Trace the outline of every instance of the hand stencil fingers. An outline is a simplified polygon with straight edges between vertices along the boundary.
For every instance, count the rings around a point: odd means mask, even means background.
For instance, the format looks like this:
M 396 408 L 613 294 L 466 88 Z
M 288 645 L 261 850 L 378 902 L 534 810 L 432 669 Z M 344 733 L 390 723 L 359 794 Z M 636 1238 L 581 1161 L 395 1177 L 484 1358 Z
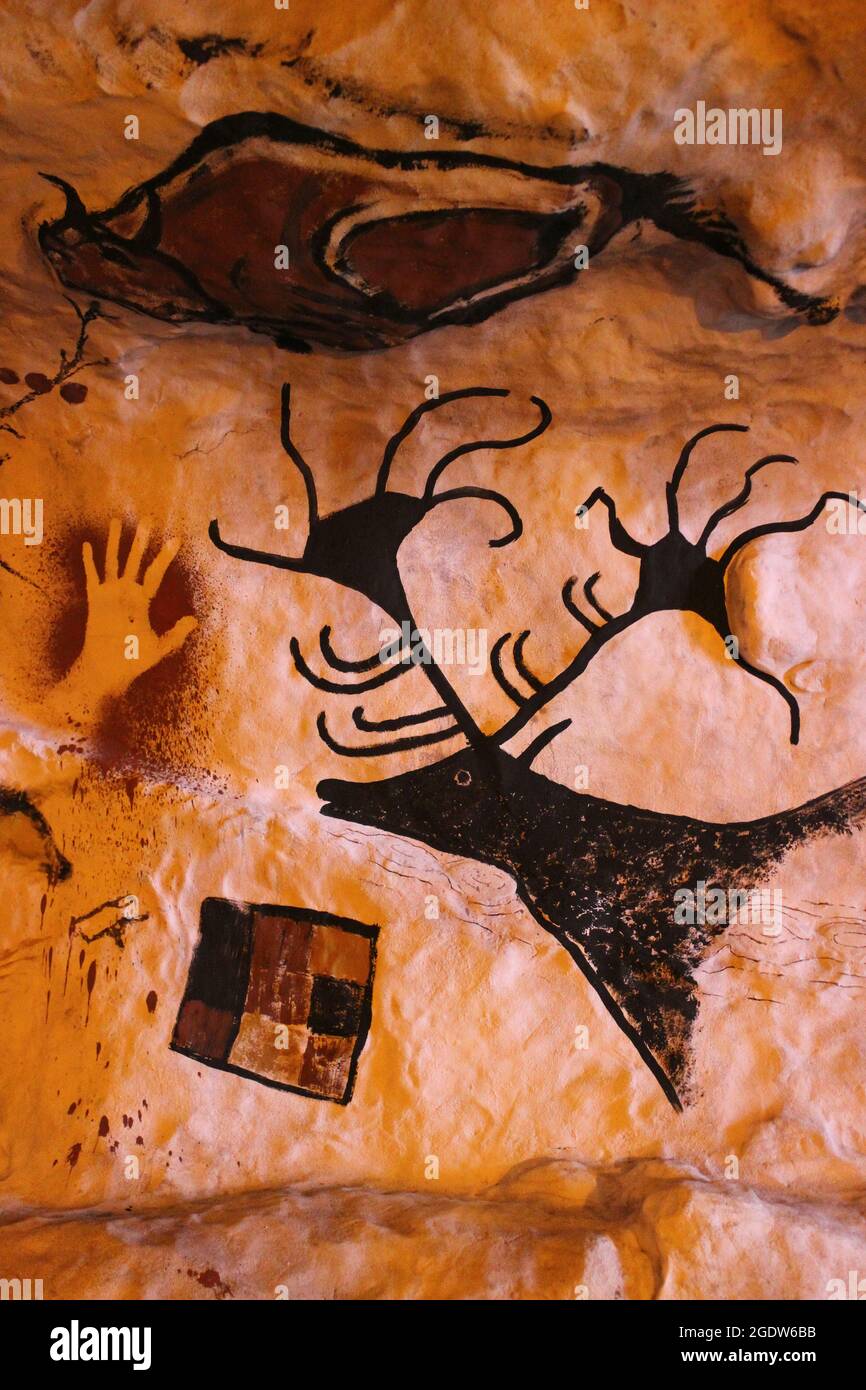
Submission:
M 142 585 L 146 595 L 150 598 L 154 596 L 163 580 L 166 572 L 181 546 L 179 540 L 169 538 L 145 572 L 142 581 Z
M 112 518 L 110 523 L 106 548 L 104 577 L 106 582 L 118 579 L 118 565 L 119 545 L 121 533 L 121 522 L 119 518 Z
M 190 634 L 198 625 L 197 619 L 191 615 L 181 619 L 161 637 L 160 641 L 162 649 L 161 658 L 172 653 L 180 648 Z
M 123 577 L 130 581 L 137 582 L 140 568 L 150 535 L 151 525 L 149 519 L 143 519 L 137 527 L 125 568 Z
M 94 590 L 98 587 L 100 582 L 94 559 L 92 544 L 86 541 L 82 547 L 82 556 L 85 576 L 86 592 L 89 599 Z

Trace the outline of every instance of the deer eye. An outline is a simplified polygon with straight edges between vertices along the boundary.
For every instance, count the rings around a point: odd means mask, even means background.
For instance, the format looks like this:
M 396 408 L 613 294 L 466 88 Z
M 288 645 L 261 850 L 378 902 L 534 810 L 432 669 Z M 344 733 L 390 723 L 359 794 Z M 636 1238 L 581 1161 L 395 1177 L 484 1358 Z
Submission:
M 471 785 L 472 781 L 472 777 L 469 771 L 465 769 L 460 769 L 455 773 L 454 780 L 457 785 L 464 787 Z

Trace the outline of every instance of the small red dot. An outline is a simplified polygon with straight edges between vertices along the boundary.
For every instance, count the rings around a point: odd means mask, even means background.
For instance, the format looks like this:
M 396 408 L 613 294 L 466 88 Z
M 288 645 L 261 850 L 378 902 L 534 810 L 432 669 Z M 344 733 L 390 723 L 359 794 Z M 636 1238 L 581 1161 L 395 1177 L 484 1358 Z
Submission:
M 88 392 L 87 386 L 79 383 L 69 382 L 61 386 L 60 391 L 61 397 L 70 404 L 80 404 L 85 400 Z

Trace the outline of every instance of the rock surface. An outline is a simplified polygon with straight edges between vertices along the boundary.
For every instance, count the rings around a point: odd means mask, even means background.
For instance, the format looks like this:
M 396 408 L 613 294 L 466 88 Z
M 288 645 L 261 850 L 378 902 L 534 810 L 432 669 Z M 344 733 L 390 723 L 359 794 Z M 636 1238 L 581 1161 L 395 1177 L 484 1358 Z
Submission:
M 434 761 L 435 748 L 346 762 L 317 737 L 320 710 L 341 740 L 361 742 L 350 702 L 311 688 L 293 666 L 290 638 L 321 673 L 320 628 L 347 659 L 376 652 L 390 617 L 325 578 L 234 562 L 207 540 L 213 517 L 231 542 L 297 556 L 306 542 L 304 487 L 279 446 L 280 385 L 292 382 L 292 436 L 315 475 L 322 515 L 370 495 L 384 447 L 436 376 L 443 392 L 479 385 L 508 389 L 508 399 L 462 401 L 429 416 L 398 456 L 392 486 L 419 496 L 432 463 L 464 441 L 520 435 L 536 421 L 532 395 L 548 402 L 554 423 L 525 449 L 469 455 L 451 466 L 449 486 L 497 489 L 519 509 L 525 532 L 511 547 L 489 549 L 502 513 L 468 497 L 429 513 L 398 555 L 408 600 L 426 628 L 519 633 L 537 676 L 551 680 L 585 637 L 559 597 L 566 578 L 600 573 L 595 595 L 615 615 L 633 600 L 639 563 L 612 548 L 602 507 L 576 528 L 575 509 L 603 485 L 633 537 L 648 543 L 665 532 L 665 489 L 683 442 L 714 421 L 750 426 L 699 445 L 680 490 L 681 525 L 692 540 L 763 454 L 796 456 L 756 474 L 748 509 L 720 523 L 719 549 L 747 527 L 805 516 L 825 490 L 866 494 L 863 393 L 866 169 L 863 15 L 854 0 L 815 9 L 797 0 L 679 6 L 453 6 L 292 2 L 288 11 L 232 4 L 30 0 L 0 18 L 2 117 L 0 412 L 3 498 L 44 499 L 42 543 L 1 535 L 0 785 L 27 792 L 73 872 L 46 876 L 46 842 L 26 816 L 0 818 L 3 891 L 0 913 L 0 1277 L 43 1277 L 47 1298 L 827 1298 L 831 1281 L 866 1269 L 866 1057 L 861 1020 L 866 979 L 866 895 L 862 829 L 800 845 L 774 873 L 779 931 L 732 924 L 701 961 L 690 1094 L 678 1115 L 563 947 L 532 916 L 504 871 L 372 828 L 320 816 L 322 778 L 372 779 Z M 548 166 L 592 163 L 689 180 L 698 206 L 731 219 L 745 248 L 738 259 L 639 219 L 602 248 L 576 282 L 516 301 L 482 324 L 449 326 L 383 352 L 331 357 L 294 354 L 231 325 L 164 323 L 107 300 L 87 328 L 83 371 L 52 386 L 82 327 L 36 240 L 39 225 L 62 212 L 62 196 L 39 172 L 68 179 L 96 209 L 165 168 L 206 123 L 241 110 L 270 110 L 380 150 L 426 150 L 424 117 L 439 115 L 439 146 Z M 742 654 L 797 695 L 803 732 L 793 747 L 784 699 L 728 659 L 721 637 L 693 613 L 659 612 L 621 633 L 509 746 L 570 718 L 534 764 L 549 779 L 618 802 L 710 821 L 747 821 L 798 805 L 866 774 L 865 541 L 850 510 L 851 534 L 834 534 L 824 512 L 809 530 L 755 539 L 727 573 L 727 611 Z M 271 1088 L 169 1049 L 207 897 L 309 909 L 380 927 L 370 1029 L 346 1106 Z M 89 629 L 100 675 L 80 679 L 88 607 L 82 544 L 89 540 L 101 568 L 113 517 L 124 519 L 123 552 L 142 517 L 153 520 L 148 562 L 171 536 L 181 544 L 149 611 L 159 641 L 190 613 L 197 621 L 121 695 Z M 784 111 L 784 148 L 676 145 L 673 112 L 697 103 Z M 515 711 L 486 664 L 449 672 L 465 706 L 488 733 Z M 367 718 L 391 721 L 432 702 L 421 670 L 364 697 Z M 767 279 L 839 311 L 818 326 Z

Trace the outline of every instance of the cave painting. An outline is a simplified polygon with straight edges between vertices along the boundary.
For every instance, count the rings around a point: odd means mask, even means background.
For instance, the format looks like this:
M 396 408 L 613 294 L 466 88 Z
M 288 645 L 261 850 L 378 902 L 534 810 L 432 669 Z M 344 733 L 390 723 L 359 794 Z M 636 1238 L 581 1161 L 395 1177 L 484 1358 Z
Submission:
M 826 490 L 803 518 L 754 525 L 732 540 L 717 559 L 707 555 L 711 534 L 722 521 L 745 506 L 752 492 L 752 478 L 767 465 L 778 462 L 797 463 L 791 455 L 773 454 L 762 457 L 748 468 L 741 492 L 713 512 L 695 543 L 688 540 L 679 527 L 678 490 L 696 442 L 717 431 L 746 431 L 748 427 L 735 424 L 715 424 L 700 431 L 684 446 L 666 491 L 668 532 L 651 546 L 633 540 L 618 518 L 615 501 L 600 487 L 594 490 L 583 506 L 584 513 L 599 501 L 607 508 L 611 543 L 617 551 L 641 559 L 640 578 L 635 598 L 628 611 L 616 618 L 600 607 L 592 588 L 599 575 L 592 576 L 584 586 L 585 595 L 603 621 L 602 626 L 589 621 L 574 603 L 572 591 L 578 579 L 570 578 L 563 590 L 563 599 L 570 611 L 592 634 L 581 654 L 582 668 L 608 639 L 649 614 L 669 610 L 692 611 L 712 626 L 729 648 L 729 655 L 748 673 L 772 686 L 789 706 L 791 725 L 790 743 L 799 743 L 800 713 L 796 699 L 777 677 L 752 665 L 742 655 L 732 636 L 725 594 L 725 574 L 737 554 L 751 542 L 764 536 L 802 531 L 813 525 L 831 498 L 866 512 L 866 507 L 853 494 Z
M 447 324 L 477 324 L 512 302 L 571 281 L 618 231 L 645 218 L 672 236 L 700 242 L 721 255 L 733 258 L 808 322 L 825 323 L 839 311 L 833 302 L 800 293 L 752 260 L 735 225 L 723 214 L 698 208 L 690 188 L 666 172 L 644 174 L 603 164 L 538 166 L 480 153 L 374 150 L 270 112 L 243 112 L 211 122 L 168 167 L 125 193 L 111 208 L 92 214 L 74 187 L 56 173 L 44 175 L 67 196 L 64 216 L 41 225 L 39 241 L 63 285 L 170 322 L 240 324 L 294 351 L 364 352 L 388 347 Z
M 86 358 L 90 326 L 101 313 L 98 303 L 92 303 L 84 310 L 70 298 L 67 299 L 78 321 L 77 337 L 71 352 L 61 348 L 58 366 L 50 377 L 40 371 L 24 371 L 23 384 L 26 389 L 18 394 L 14 400 L 0 405 L 0 432 L 19 440 L 24 437 L 17 425 L 10 422 L 21 410 L 58 388 L 60 397 L 69 405 L 80 406 L 87 398 L 88 388 L 83 382 L 71 380 L 85 370 L 107 365 L 107 358 Z M 0 370 L 0 382 L 5 387 L 20 387 L 22 383 L 21 372 L 10 366 L 2 366 Z M 9 572 L 18 573 L 1 561 L 0 566 Z M 4 463 L 11 455 L 0 454 L 0 464 Z
M 18 789 L 0 786 L 0 842 L 4 853 L 11 853 L 36 860 L 50 885 L 65 881 L 72 874 L 72 865 L 59 848 L 48 822 L 29 795 Z
M 488 545 L 502 549 L 522 536 L 524 521 L 505 492 L 476 484 L 441 486 L 448 466 L 473 451 L 518 449 L 545 434 L 553 414 L 538 394 L 523 433 L 459 443 L 430 466 L 418 492 L 394 491 L 389 476 L 400 447 L 431 412 L 468 399 L 508 397 L 504 388 L 476 386 L 445 392 L 416 406 L 386 445 L 371 496 L 321 515 L 314 473 L 291 437 L 291 386 L 283 385 L 280 439 L 305 488 L 308 536 L 300 556 L 254 549 L 214 517 L 209 538 L 229 558 L 327 579 L 362 596 L 394 620 L 401 636 L 390 651 L 351 653 L 323 622 L 318 643 L 326 674 L 293 637 L 289 646 L 298 674 L 325 696 L 370 693 L 420 666 L 437 703 L 378 721 L 356 704 L 353 726 L 373 741 L 339 742 L 321 711 L 317 734 L 332 752 L 347 758 L 386 756 L 460 739 L 462 747 L 430 765 L 374 782 L 325 778 L 318 786 L 324 816 L 374 827 L 505 870 L 534 919 L 563 945 L 675 1106 L 688 1094 L 691 1035 L 699 1007 L 694 972 L 726 921 L 679 921 L 674 894 L 700 884 L 724 893 L 759 890 L 793 847 L 823 835 L 847 833 L 864 819 L 866 781 L 856 781 L 792 809 L 754 821 L 717 824 L 618 804 L 571 789 L 534 770 L 534 761 L 572 722 L 564 718 L 542 729 L 519 754 L 505 746 L 582 674 L 611 639 L 651 614 L 678 610 L 695 614 L 731 642 L 725 583 L 730 563 L 752 540 L 811 527 L 830 499 L 861 504 L 844 491 L 823 491 L 806 516 L 748 527 L 715 556 L 710 551 L 713 531 L 750 501 L 753 476 L 773 463 L 796 464 L 791 454 L 767 454 L 747 468 L 741 490 L 711 514 L 695 542 L 681 530 L 678 493 L 694 449 L 706 436 L 747 426 L 711 423 L 685 442 L 667 487 L 667 532 L 651 544 L 637 541 L 618 518 L 616 500 L 601 486 L 590 492 L 580 513 L 604 507 L 613 550 L 641 561 L 637 589 L 626 611 L 612 614 L 598 594 L 599 571 L 581 584 L 590 617 L 575 597 L 577 575 L 564 579 L 561 601 L 587 635 L 558 675 L 544 681 L 532 670 L 528 630 L 498 635 L 490 653 L 493 676 L 517 709 L 494 734 L 486 733 L 432 653 L 408 601 L 397 557 L 402 544 L 433 509 L 472 500 L 489 504 L 507 519 Z M 688 185 L 666 173 L 641 174 L 599 163 L 543 167 L 476 152 L 375 150 L 272 113 L 244 112 L 212 122 L 167 168 L 130 189 L 110 209 L 90 213 L 75 187 L 54 172 L 43 175 L 67 197 L 65 213 L 39 227 L 39 243 L 63 285 L 97 298 L 80 319 L 79 343 L 50 386 L 81 370 L 88 326 L 104 299 L 166 321 L 241 325 L 293 351 L 362 352 L 387 348 L 446 324 L 476 325 L 511 302 L 572 281 L 586 264 L 576 252 L 599 253 L 621 229 L 642 220 L 733 259 L 812 324 L 830 321 L 837 307 L 791 289 L 754 261 L 727 215 L 700 208 Z M 376 929 L 314 910 L 211 900 L 202 906 L 200 933 L 171 1046 L 180 1053 L 275 1087 L 347 1104 L 369 1024 Z M 119 565 L 120 521 L 112 520 L 101 580 L 89 541 L 82 547 L 88 614 L 83 649 L 53 696 L 75 723 L 85 727 L 137 677 L 183 646 L 198 620 L 188 614 L 162 635 L 151 629 L 149 606 L 179 546 L 168 540 L 143 570 L 149 527 L 138 525 L 125 566 Z M 744 673 L 769 685 L 788 705 L 791 744 L 800 742 L 799 703 L 781 679 L 745 659 L 734 640 L 730 655 Z M 101 931 L 122 948 L 127 918 L 122 914 Z M 517 681 L 502 664 L 509 643 Z M 123 646 L 133 638 L 136 665 Z
M 179 650 L 199 623 L 192 614 L 182 617 L 168 630 L 158 634 L 152 623 L 151 606 L 181 545 L 177 538 L 166 539 L 149 562 L 145 563 L 151 536 L 151 523 L 145 519 L 137 524 L 126 556 L 121 559 L 122 522 L 116 517 L 110 520 L 100 575 L 91 540 L 83 541 L 81 554 L 86 594 L 86 623 L 82 648 L 60 682 L 51 691 L 50 702 L 58 717 L 87 730 L 93 730 L 109 703 L 122 697 L 135 680 Z
M 202 903 L 199 934 L 171 1044 L 174 1050 L 200 1062 L 284 1090 L 345 1105 L 351 1100 L 359 1058 L 369 1031 L 378 928 L 328 914 L 275 905 L 239 903 L 213 897 Z
M 510 874 L 528 911 L 567 950 L 677 1109 L 688 1087 L 691 1034 L 699 1008 L 694 970 L 728 919 L 677 920 L 676 894 L 703 884 L 722 894 L 750 894 L 766 883 L 790 850 L 819 836 L 847 833 L 866 819 L 866 777 L 790 810 L 749 822 L 714 823 L 622 805 L 573 790 L 533 770 L 534 759 L 571 723 L 567 718 L 541 731 L 517 757 L 502 746 L 583 672 L 612 635 L 665 608 L 692 610 L 727 638 L 724 575 L 732 556 L 758 536 L 806 529 L 832 497 L 848 501 L 848 493 L 826 491 L 805 517 L 755 526 L 740 534 L 717 561 L 706 554 L 710 536 L 720 521 L 747 504 L 754 474 L 773 462 L 796 462 L 788 455 L 766 455 L 748 468 L 742 490 L 712 514 L 695 544 L 679 530 L 678 490 L 696 443 L 713 432 L 744 427 L 708 425 L 684 444 L 667 489 L 669 532 L 652 546 L 637 544 L 618 520 L 614 500 L 598 488 L 585 506 L 606 505 L 613 546 L 642 560 L 637 593 L 629 610 L 615 619 L 595 599 L 593 574 L 584 591 L 603 622 L 596 626 L 575 607 L 573 578 L 563 586 L 565 604 L 590 632 L 571 662 L 546 684 L 532 677 L 520 645 L 519 666 L 533 688 L 513 716 L 493 735 L 485 735 L 426 644 L 403 589 L 397 558 L 398 547 L 433 505 L 467 496 L 488 499 L 507 512 L 512 528 L 489 544 L 503 546 L 520 536 L 523 522 L 505 496 L 476 486 L 437 494 L 435 486 L 450 461 L 477 448 L 512 448 L 538 436 L 550 424 L 551 414 L 541 398 L 532 397 L 543 418 L 532 431 L 515 439 L 466 443 L 451 450 L 430 469 L 422 498 L 387 491 L 393 455 L 424 413 L 468 396 L 506 392 L 474 387 L 417 407 L 386 448 L 374 497 L 320 519 L 312 471 L 291 440 L 288 387 L 283 387 L 282 444 L 306 484 L 310 532 L 302 557 L 284 557 L 225 543 L 214 520 L 211 540 L 233 558 L 326 577 L 367 596 L 408 632 L 404 660 L 390 665 L 381 654 L 337 657 L 328 625 L 320 629 L 320 651 L 330 666 L 358 680 L 317 677 L 293 641 L 292 648 L 299 673 L 323 693 L 355 694 L 375 689 L 419 665 L 442 703 L 377 724 L 355 707 L 355 727 L 381 732 L 447 720 L 441 729 L 354 746 L 341 745 L 331 736 L 323 711 L 318 720 L 319 735 L 331 750 L 347 756 L 388 755 L 462 736 L 467 746 L 436 763 L 383 780 L 363 782 L 326 779 L 317 786 L 325 816 L 371 826 L 495 866 Z M 781 683 L 740 659 L 743 670 L 768 682 L 785 696 L 792 715 L 792 742 L 800 736 L 796 702 Z

